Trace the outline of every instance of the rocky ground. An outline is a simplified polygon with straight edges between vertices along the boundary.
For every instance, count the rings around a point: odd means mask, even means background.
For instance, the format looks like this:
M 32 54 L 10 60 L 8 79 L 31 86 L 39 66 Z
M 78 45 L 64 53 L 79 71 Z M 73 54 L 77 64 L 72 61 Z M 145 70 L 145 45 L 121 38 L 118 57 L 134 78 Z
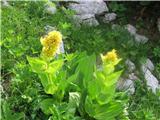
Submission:
M 113 12 L 110 12 L 107 2 L 100 0 L 91 1 L 79 0 L 75 1 L 67 2 L 67 8 L 75 11 L 76 13 L 73 17 L 73 18 L 76 22 L 76 25 L 79 26 L 83 24 L 86 24 L 90 26 L 97 26 L 97 25 L 105 23 L 112 24 L 114 30 L 114 26 L 115 26 L 118 24 L 113 22 L 116 21 L 116 20 L 117 14 Z M 128 69 L 128 71 L 126 71 L 128 74 L 129 75 L 124 78 L 122 77 L 117 85 L 119 89 L 128 89 L 128 92 L 129 90 L 131 94 L 133 94 L 135 90 L 134 84 L 135 80 L 139 79 L 137 75 L 138 73 L 138 76 L 141 72 L 144 76 L 144 80 L 145 78 L 148 88 L 150 89 L 154 92 L 156 92 L 156 89 L 160 88 L 159 80 L 153 75 L 154 65 L 152 61 L 148 58 L 145 63 L 141 65 L 141 69 L 137 69 L 135 63 L 131 60 L 129 59 L 125 62 Z M 139 33 L 140 30 L 137 30 L 136 27 L 130 24 L 127 24 L 123 26 L 125 27 L 123 28 L 127 29 L 130 34 L 134 37 L 136 45 L 137 44 L 148 44 L 149 39 L 148 37 L 144 35 Z M 157 28 L 159 31 L 160 33 L 160 18 L 158 18 L 157 21 Z M 55 10 L 54 11 L 55 7 L 53 7 L 53 9 L 52 13 L 54 14 Z M 47 10 L 51 10 L 49 9 L 47 8 Z

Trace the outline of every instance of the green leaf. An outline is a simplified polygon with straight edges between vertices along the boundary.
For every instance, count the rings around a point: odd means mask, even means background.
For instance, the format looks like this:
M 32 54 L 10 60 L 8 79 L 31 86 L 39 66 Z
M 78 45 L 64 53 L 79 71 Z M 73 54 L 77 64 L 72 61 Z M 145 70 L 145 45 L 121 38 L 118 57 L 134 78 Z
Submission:
M 95 80 L 91 80 L 93 81 L 89 81 L 88 86 L 88 90 L 89 96 L 93 99 L 97 97 L 95 96 L 98 96 L 101 89 L 101 87 L 97 81 Z
M 46 73 L 42 73 L 37 75 L 39 76 L 39 77 L 43 86 L 44 87 L 48 86 L 49 83 L 48 82 L 49 79 L 47 74 Z
M 3 101 L 2 104 L 2 116 L 0 118 L 2 117 L 3 120 L 19 120 L 24 119 L 25 116 L 23 112 L 18 113 L 14 111 L 13 112 L 10 108 L 10 105 L 5 101 Z
M 56 93 L 57 89 L 58 91 L 58 86 L 56 84 L 56 79 L 55 81 L 54 77 L 50 77 L 50 75 L 46 73 L 42 73 L 38 74 L 42 84 L 44 88 L 44 91 L 48 94 L 52 94 Z
M 98 103 L 102 105 L 103 104 L 105 104 L 112 100 L 112 99 L 115 95 L 115 90 L 116 86 L 114 85 L 112 86 L 107 86 L 109 87 L 102 86 L 102 89 L 99 93 L 96 100 L 97 100 Z
M 80 102 L 80 93 L 76 92 L 70 92 L 69 95 L 69 100 L 68 109 L 68 113 L 72 114 L 73 115 L 74 115 L 76 111 L 76 107 L 78 107 Z
M 40 107 L 45 114 L 47 115 L 52 114 L 52 108 L 55 102 L 54 99 L 49 98 L 47 99 L 46 99 L 41 102 L 40 103 Z
M 85 100 L 85 108 L 86 112 L 90 115 L 88 116 L 94 116 L 95 115 L 95 111 L 94 104 L 93 104 L 91 99 L 90 99 L 88 95 Z
M 63 91 L 70 85 L 75 81 L 76 81 L 77 77 L 78 77 L 78 73 L 72 75 L 66 80 L 67 79 L 62 79 L 60 82 L 60 89 L 64 90 Z
M 105 77 L 105 81 L 104 82 L 105 86 L 112 86 L 114 83 L 115 85 L 118 80 L 122 72 L 122 69 L 121 71 L 115 72 L 110 74 L 106 76 Z
M 104 68 L 104 74 L 108 75 L 109 74 L 113 72 L 114 72 L 115 68 L 116 67 L 112 64 L 107 64 L 103 66 Z
M 63 64 L 63 60 L 58 60 L 56 61 L 52 61 L 54 62 L 50 63 L 48 69 L 45 71 L 48 73 L 54 74 L 61 68 Z
M 38 58 L 34 58 L 27 56 L 27 60 L 28 60 L 31 67 L 34 72 L 39 73 L 40 73 L 44 72 L 47 68 L 47 63 L 44 61 Z
M 54 84 L 48 84 L 45 88 L 45 92 L 48 94 L 55 94 L 58 89 L 58 88 L 59 87 Z
M 94 118 L 96 118 L 98 120 L 115 120 L 115 117 L 119 115 L 119 114 L 123 112 L 123 107 L 121 103 L 117 102 L 114 102 L 112 103 L 99 106 L 101 105 L 97 105 L 95 108 L 95 113 Z
M 85 55 L 84 57 L 79 60 L 79 63 L 76 69 L 76 72 L 79 72 L 83 80 L 83 86 L 86 87 L 88 81 L 90 81 L 92 79 L 94 70 L 96 63 L 96 57 L 94 54 L 90 56 Z

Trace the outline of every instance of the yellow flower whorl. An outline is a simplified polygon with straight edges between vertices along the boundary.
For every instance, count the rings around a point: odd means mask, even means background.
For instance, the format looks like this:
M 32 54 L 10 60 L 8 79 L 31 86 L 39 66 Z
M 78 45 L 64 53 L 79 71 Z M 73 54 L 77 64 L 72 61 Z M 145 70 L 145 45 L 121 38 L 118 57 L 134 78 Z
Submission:
M 43 56 L 48 57 L 53 57 L 56 53 L 56 52 L 59 47 L 62 40 L 62 36 L 60 32 L 56 31 L 52 31 L 47 34 L 49 35 L 47 35 L 43 38 L 40 39 L 41 44 L 43 45 L 42 54 Z
M 107 53 L 106 55 L 102 56 L 102 60 L 105 61 L 110 61 L 114 62 L 114 61 L 118 60 L 118 57 L 115 49 L 113 49 L 113 50 Z

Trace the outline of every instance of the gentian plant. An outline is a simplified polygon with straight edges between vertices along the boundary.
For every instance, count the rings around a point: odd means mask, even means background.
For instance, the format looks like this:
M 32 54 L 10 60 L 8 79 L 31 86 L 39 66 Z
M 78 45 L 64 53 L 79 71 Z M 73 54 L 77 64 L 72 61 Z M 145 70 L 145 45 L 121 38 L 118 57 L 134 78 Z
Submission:
M 105 55 L 101 55 L 101 64 L 97 65 L 96 60 L 96 55 L 94 54 L 89 56 L 84 52 L 80 53 L 68 54 L 57 54 L 59 50 L 60 43 L 62 42 L 62 36 L 60 32 L 56 31 L 52 31 L 42 38 L 40 40 L 43 47 L 40 57 L 35 58 L 31 57 L 27 57 L 30 65 L 33 71 L 38 74 L 45 93 L 51 95 L 52 97 L 43 100 L 40 104 L 42 110 L 45 114 L 49 116 L 49 119 L 58 120 L 83 119 L 82 118 L 102 120 L 115 120 L 118 116 L 122 116 L 124 111 L 125 103 L 124 101 L 116 98 L 118 94 L 116 91 L 116 84 L 122 72 L 122 70 L 115 72 L 115 67 L 121 60 L 114 49 Z

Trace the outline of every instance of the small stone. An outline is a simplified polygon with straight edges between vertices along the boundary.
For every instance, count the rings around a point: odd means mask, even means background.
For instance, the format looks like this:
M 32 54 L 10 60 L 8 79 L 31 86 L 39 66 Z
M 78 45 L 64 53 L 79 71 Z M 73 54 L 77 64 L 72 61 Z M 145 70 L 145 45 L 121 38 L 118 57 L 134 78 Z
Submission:
M 115 20 L 117 15 L 114 13 L 108 13 L 106 14 L 105 15 L 103 21 L 104 23 L 108 23 L 114 20 Z
M 131 60 L 127 59 L 125 62 L 126 65 L 129 72 L 133 72 L 136 68 L 135 65 Z
M 125 27 L 131 35 L 135 35 L 137 30 L 136 29 L 135 27 L 129 24 L 128 23 Z
M 148 38 L 142 35 L 136 34 L 135 35 L 135 41 L 138 43 L 142 43 L 143 44 L 147 42 L 148 40 Z

